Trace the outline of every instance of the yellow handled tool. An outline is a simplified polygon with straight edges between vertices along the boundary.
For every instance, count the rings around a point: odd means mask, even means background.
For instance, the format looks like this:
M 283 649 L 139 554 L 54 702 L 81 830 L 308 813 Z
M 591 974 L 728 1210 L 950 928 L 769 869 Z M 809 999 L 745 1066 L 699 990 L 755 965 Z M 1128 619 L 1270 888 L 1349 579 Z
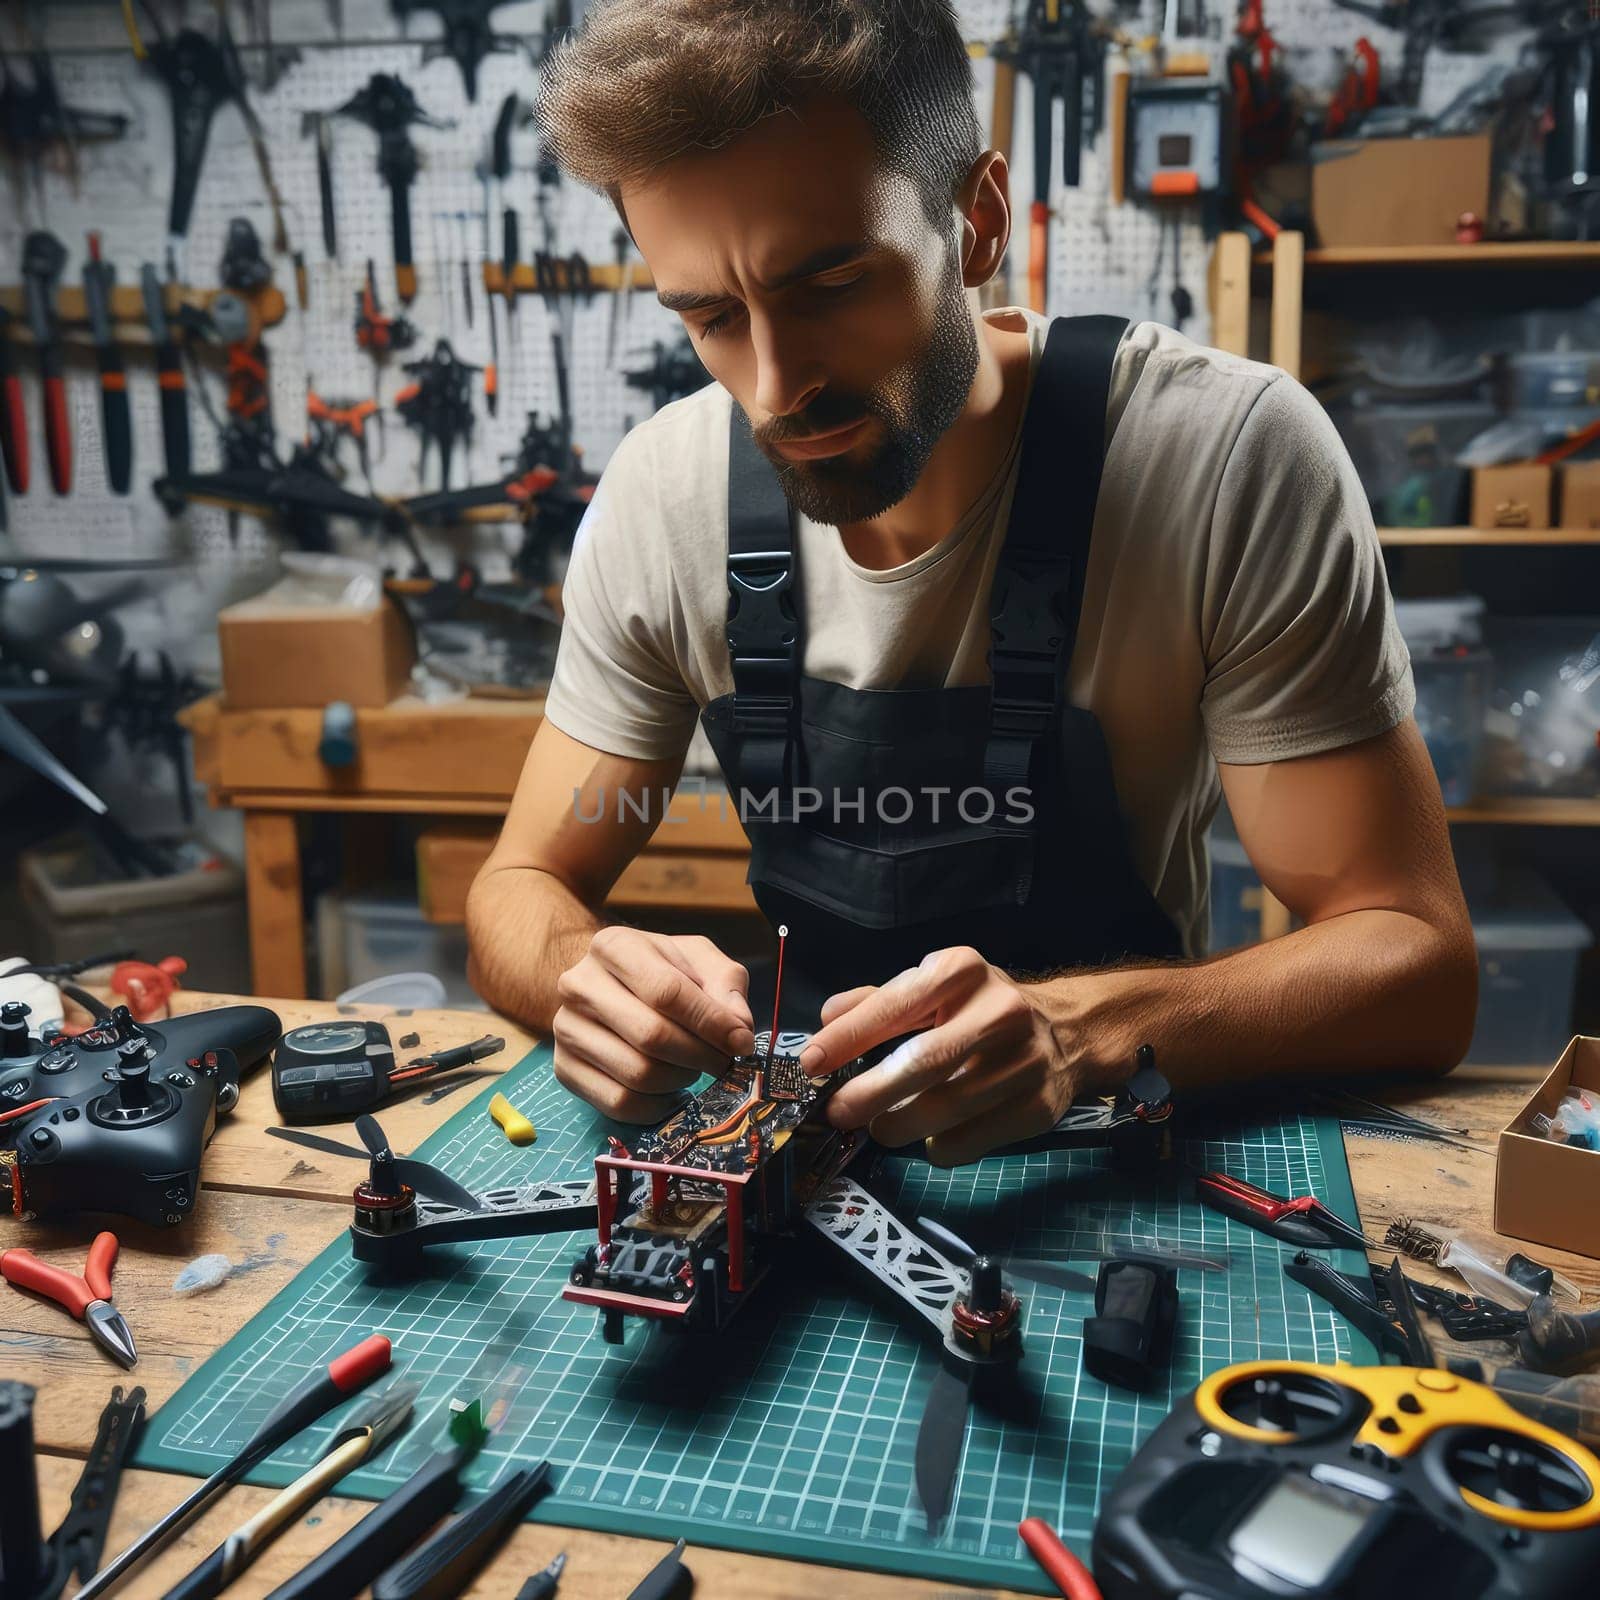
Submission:
M 530 1145 L 537 1137 L 535 1126 L 508 1101 L 504 1094 L 496 1092 L 489 1102 L 489 1115 L 500 1127 L 509 1141 L 518 1146 Z

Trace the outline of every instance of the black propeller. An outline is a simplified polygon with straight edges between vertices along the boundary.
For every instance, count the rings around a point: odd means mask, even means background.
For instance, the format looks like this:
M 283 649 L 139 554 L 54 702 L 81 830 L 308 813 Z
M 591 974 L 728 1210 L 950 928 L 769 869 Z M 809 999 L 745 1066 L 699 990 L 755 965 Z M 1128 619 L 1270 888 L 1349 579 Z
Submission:
M 937 1536 L 952 1502 L 955 1482 L 963 1448 L 974 1368 L 945 1354 L 931 1386 L 918 1431 L 914 1460 L 915 1486 L 927 1519 L 929 1535 Z
M 281 1139 L 324 1153 L 370 1162 L 374 1187 L 382 1192 L 396 1181 L 405 1183 L 426 1198 L 467 1211 L 479 1211 L 484 1208 L 477 1196 L 456 1181 L 426 1162 L 395 1156 L 379 1124 L 368 1114 L 356 1119 L 355 1127 L 365 1146 L 362 1150 L 303 1130 L 271 1127 L 266 1131 Z
M 983 1252 L 1016 1277 L 1074 1292 L 1094 1293 L 1097 1277 L 1046 1259 L 1007 1255 L 992 1251 Z M 1109 1241 L 1102 1241 L 1102 1248 L 1089 1253 L 1109 1258 L 1144 1260 L 1181 1269 L 1225 1272 L 1230 1264 L 1226 1251 L 1204 1253 L 1176 1250 L 1156 1244 L 1109 1248 Z M 960 1264 L 969 1268 L 979 1252 L 949 1229 L 930 1218 L 917 1217 L 916 1230 Z
M 1024 1257 L 992 1256 L 1005 1270 L 1016 1276 L 1073 1292 L 1093 1294 L 1096 1287 L 1095 1276 L 1049 1261 Z M 947 1228 L 930 1218 L 919 1216 L 915 1222 L 916 1230 L 969 1272 L 980 1253 Z

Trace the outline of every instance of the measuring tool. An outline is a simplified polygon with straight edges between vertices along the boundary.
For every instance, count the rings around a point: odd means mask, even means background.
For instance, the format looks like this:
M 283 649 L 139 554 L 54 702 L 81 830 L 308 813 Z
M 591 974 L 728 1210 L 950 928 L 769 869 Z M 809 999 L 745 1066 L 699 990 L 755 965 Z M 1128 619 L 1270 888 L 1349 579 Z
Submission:
M 1230 1366 L 1206 1378 L 1149 1437 L 1104 1501 L 1093 1544 L 1093 1570 L 1107 1600 L 1267 1600 L 1267 1596 L 1326 1600 L 1355 1594 L 1378 1600 L 1426 1589 L 1461 1600 L 1564 1600 L 1591 1592 L 1600 1551 L 1600 1460 L 1584 1446 L 1516 1410 L 1493 1389 L 1439 1369 L 1260 1362 Z
M 309 1024 L 287 1031 L 280 1042 L 271 1069 L 274 1102 L 281 1116 L 292 1122 L 331 1120 L 355 1115 L 383 1104 L 396 1088 L 476 1062 L 504 1048 L 504 1039 L 487 1035 L 468 1044 L 414 1058 L 400 1067 L 396 1067 L 394 1046 L 386 1027 L 379 1021 L 343 1020 Z

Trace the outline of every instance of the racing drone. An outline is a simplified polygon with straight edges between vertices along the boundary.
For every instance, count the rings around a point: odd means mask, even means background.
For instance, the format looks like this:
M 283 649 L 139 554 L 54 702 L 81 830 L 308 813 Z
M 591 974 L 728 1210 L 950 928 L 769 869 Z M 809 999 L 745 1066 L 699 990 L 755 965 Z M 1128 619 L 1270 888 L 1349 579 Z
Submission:
M 711 1333 L 725 1328 L 778 1262 L 803 1224 L 908 1306 L 940 1335 L 942 1364 L 918 1433 L 915 1482 L 933 1533 L 949 1507 L 971 1397 L 992 1398 L 1015 1372 L 1022 1350 L 1023 1307 L 1007 1276 L 1093 1294 L 1095 1278 L 1052 1261 L 982 1254 L 933 1221 L 908 1226 L 858 1180 L 880 1148 L 863 1131 L 834 1129 L 822 1113 L 834 1089 L 867 1068 L 865 1057 L 826 1077 L 807 1077 L 795 1055 L 773 1052 L 774 1029 L 765 1050 L 733 1058 L 720 1076 L 629 1147 L 614 1135 L 594 1161 L 594 1175 L 474 1193 L 426 1162 L 396 1156 L 373 1116 L 357 1118 L 360 1150 L 298 1129 L 271 1128 L 270 1133 L 310 1149 L 369 1161 L 368 1176 L 354 1191 L 353 1256 L 391 1276 L 418 1274 L 430 1245 L 593 1229 L 596 1239 L 573 1261 L 563 1299 L 597 1308 L 605 1340 L 621 1344 L 626 1318 L 639 1317 Z M 1019 1149 L 1108 1146 L 1122 1159 L 1156 1162 L 1171 1154 L 1171 1092 L 1145 1045 L 1132 1078 L 1112 1097 L 1074 1104 L 1049 1133 Z M 1185 1266 L 1211 1263 L 1167 1256 Z

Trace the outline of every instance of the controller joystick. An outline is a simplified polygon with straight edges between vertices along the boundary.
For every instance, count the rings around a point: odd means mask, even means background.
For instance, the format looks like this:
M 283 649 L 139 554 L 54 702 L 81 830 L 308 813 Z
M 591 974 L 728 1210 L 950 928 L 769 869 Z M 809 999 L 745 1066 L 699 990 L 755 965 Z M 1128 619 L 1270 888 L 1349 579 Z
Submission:
M 118 1044 L 134 1040 L 142 1040 L 144 1036 L 143 1031 L 127 1005 L 119 1005 L 113 1009 L 107 1024 Z
M 118 1053 L 118 1094 L 123 1105 L 130 1108 L 142 1108 L 150 1103 L 150 1070 L 148 1045 L 143 1041 L 129 1040 L 121 1046 Z
M 0 1058 L 15 1059 L 29 1055 L 32 1048 L 28 1030 L 27 1018 L 31 1013 L 31 1007 L 20 1001 L 9 1001 L 0 1006 Z

